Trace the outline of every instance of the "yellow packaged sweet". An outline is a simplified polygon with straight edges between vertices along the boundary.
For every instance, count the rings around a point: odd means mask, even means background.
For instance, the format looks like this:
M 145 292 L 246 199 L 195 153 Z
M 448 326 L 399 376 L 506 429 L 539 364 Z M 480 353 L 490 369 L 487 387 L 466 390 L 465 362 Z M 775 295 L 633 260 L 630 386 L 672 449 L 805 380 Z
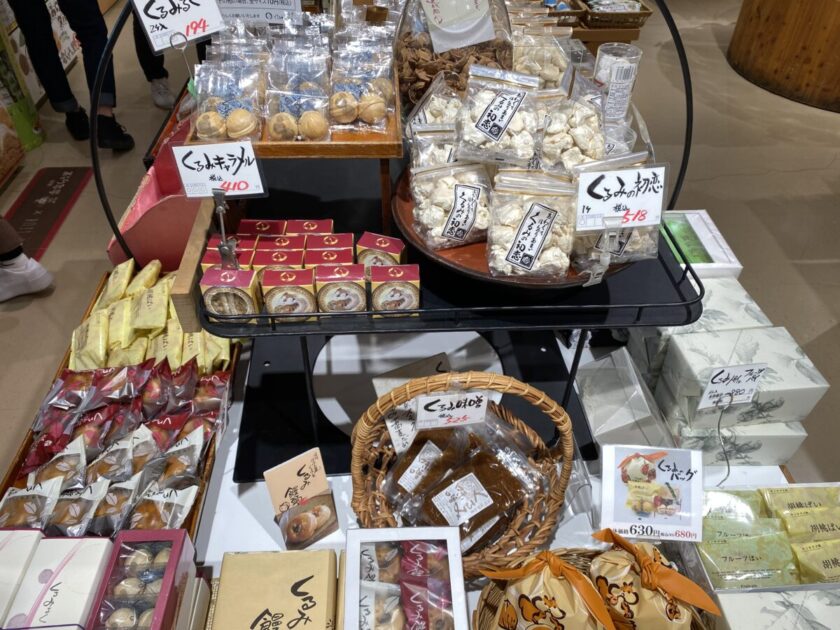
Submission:
M 183 330 L 178 320 L 170 318 L 167 322 L 166 333 L 166 341 L 164 347 L 165 354 L 171 369 L 174 370 L 182 365 L 183 343 Z
M 784 532 L 777 532 L 753 536 L 748 536 L 726 540 L 708 541 L 704 540 L 698 547 L 704 564 L 714 586 L 721 589 L 773 587 L 799 584 L 799 577 L 790 544 Z
M 840 489 L 836 486 L 790 486 L 788 487 L 770 488 L 761 490 L 769 511 L 775 516 L 780 517 L 795 510 L 808 509 L 823 507 L 837 507 L 840 503 Z
M 728 519 L 741 521 L 752 520 L 765 516 L 764 502 L 758 491 L 741 491 L 729 490 L 725 491 L 715 490 L 705 492 L 703 513 L 704 519 Z
M 81 370 L 86 370 L 104 367 L 107 359 L 108 347 L 108 310 L 96 310 L 92 315 L 73 331 L 71 344 L 74 361 L 74 369 Z
M 214 339 L 219 346 L 220 350 L 213 361 L 212 368 L 214 370 L 227 370 L 230 364 L 231 358 L 231 344 L 230 339 L 217 337 L 214 336 Z
M 829 507 L 827 508 L 809 508 L 791 511 L 781 517 L 791 543 L 801 543 L 840 539 L 840 507 Z
M 168 317 L 169 284 L 165 282 L 160 282 L 153 287 L 145 290 L 134 298 L 132 303 L 131 326 L 137 333 L 152 337 L 162 332 L 166 325 Z
M 763 518 L 743 521 L 722 519 L 704 519 L 703 526 L 703 542 L 723 542 L 741 538 L 747 538 L 760 535 L 779 533 L 784 530 L 781 519 Z
M 840 540 L 829 540 L 800 544 L 796 543 L 792 544 L 793 553 L 795 554 L 799 564 L 801 576 L 803 583 L 827 583 L 840 582 Z
M 108 330 L 109 346 L 112 348 L 116 347 L 125 349 L 129 347 L 134 340 L 135 336 L 134 330 L 131 326 L 131 320 L 132 300 L 124 298 L 112 304 L 107 309 L 109 324 Z
M 202 374 L 208 373 L 207 362 L 207 355 L 205 339 L 203 332 L 196 333 L 184 333 L 183 339 L 182 364 L 188 363 L 191 359 L 195 358 L 200 372 Z
M 134 259 L 129 259 L 115 267 L 109 276 L 105 287 L 100 295 L 95 307 L 97 309 L 104 309 L 123 297 L 132 277 L 134 273 L 135 264 Z
M 127 348 L 113 347 L 110 352 L 108 358 L 107 367 L 120 367 L 137 365 L 143 362 L 145 358 L 149 342 L 146 337 L 139 337 Z
M 141 269 L 130 282 L 125 291 L 126 297 L 134 297 L 145 290 L 154 286 L 158 279 L 161 271 L 162 265 L 160 260 L 152 260 Z

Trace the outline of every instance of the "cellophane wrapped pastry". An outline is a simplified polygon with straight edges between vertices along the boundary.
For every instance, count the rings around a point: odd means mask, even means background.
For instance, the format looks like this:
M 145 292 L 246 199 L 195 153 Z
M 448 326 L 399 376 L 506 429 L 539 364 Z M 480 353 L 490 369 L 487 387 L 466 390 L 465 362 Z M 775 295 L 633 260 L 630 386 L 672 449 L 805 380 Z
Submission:
M 411 189 L 415 204 L 413 212 L 415 228 L 431 249 L 444 249 L 484 240 L 489 223 L 490 192 L 491 186 L 485 167 L 480 164 L 463 164 L 459 164 L 416 169 L 411 174 Z
M 570 38 L 572 29 L 564 27 L 526 27 L 514 29 L 513 42 L 513 71 L 539 77 L 542 88 L 551 89 L 560 87 L 563 75 L 570 64 L 568 57 L 560 44 L 560 40 Z

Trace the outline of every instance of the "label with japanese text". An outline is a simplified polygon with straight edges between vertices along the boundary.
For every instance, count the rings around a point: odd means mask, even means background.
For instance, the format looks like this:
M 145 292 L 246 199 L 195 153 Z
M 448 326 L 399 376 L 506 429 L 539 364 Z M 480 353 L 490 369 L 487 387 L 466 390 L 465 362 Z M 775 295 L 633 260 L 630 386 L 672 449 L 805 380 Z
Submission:
M 391 410 L 385 417 L 385 422 L 390 435 L 392 443 L 397 454 L 405 452 L 411 444 L 416 434 L 416 425 L 414 413 L 414 406 L 413 402 L 407 402 Z
M 360 580 L 367 582 L 379 582 L 379 563 L 377 557 L 375 543 L 362 543 L 360 550 Z
M 445 490 L 444 490 L 433 497 L 432 502 L 450 526 L 457 526 L 467 521 L 488 507 L 493 506 L 493 500 L 473 472 L 450 484 Z
M 248 22 L 283 22 L 294 17 L 290 12 L 301 12 L 301 0 L 218 0 L 219 8 L 225 20 L 231 23 L 237 19 Z
M 659 225 L 661 221 L 666 184 L 666 166 L 647 166 L 635 168 L 607 171 L 584 171 L 579 174 L 577 202 L 577 229 L 582 231 L 603 230 L 605 218 L 619 217 L 623 227 L 633 228 Z
M 265 191 L 259 163 L 254 154 L 252 142 L 244 141 L 194 145 L 176 146 L 172 147 L 177 166 L 187 197 L 211 197 L 213 188 L 223 189 L 227 197 L 237 197 L 263 195 Z
M 482 191 L 481 187 L 462 184 L 456 184 L 454 188 L 454 198 L 450 213 L 442 231 L 442 237 L 462 242 L 466 240 L 476 220 L 478 202 Z
M 476 392 L 463 392 L 459 393 L 421 396 L 417 398 L 416 427 L 418 431 L 428 429 L 445 428 L 480 423 L 485 421 L 488 399 L 487 393 L 481 391 Z
M 504 259 L 511 264 L 526 270 L 532 269 L 543 248 L 558 214 L 555 210 L 538 203 L 533 203 L 528 210 L 520 225 L 516 235 Z
M 606 100 L 604 104 L 604 116 L 606 120 L 623 120 L 629 107 L 637 70 L 637 64 L 617 62 L 610 69 L 610 82 L 607 88 Z
M 398 485 L 408 492 L 413 492 L 416 487 L 425 477 L 431 466 L 442 456 L 442 451 L 431 441 L 427 441 L 421 449 L 410 466 L 403 474 L 398 481 Z
M 516 91 L 504 91 L 498 92 L 491 102 L 486 108 L 475 124 L 475 128 L 494 142 L 498 141 L 506 130 L 512 119 L 520 107 L 526 95 L 525 91 L 520 90 Z
M 202 38 L 221 30 L 225 24 L 216 0 L 133 0 L 135 19 L 139 19 L 155 52 L 160 52 L 175 45 Z
M 610 528 L 621 535 L 639 539 L 663 539 L 702 542 L 703 498 L 703 474 L 702 451 L 682 449 L 616 445 L 605 445 L 603 449 L 602 504 L 601 528 Z
M 698 410 L 714 407 L 725 408 L 732 405 L 751 403 L 758 389 L 760 382 L 768 367 L 767 363 L 721 367 L 717 367 L 713 369 L 698 406 Z

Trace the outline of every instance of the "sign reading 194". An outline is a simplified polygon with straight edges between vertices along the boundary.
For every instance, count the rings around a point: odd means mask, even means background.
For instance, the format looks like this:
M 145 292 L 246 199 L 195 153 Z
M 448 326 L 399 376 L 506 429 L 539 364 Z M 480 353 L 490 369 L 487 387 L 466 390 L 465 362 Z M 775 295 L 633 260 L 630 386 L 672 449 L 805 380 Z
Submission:
M 222 29 L 224 25 L 223 19 L 216 0 L 132 0 L 137 18 L 142 23 L 154 52 L 159 53 L 174 45 L 186 42 L 209 35 Z

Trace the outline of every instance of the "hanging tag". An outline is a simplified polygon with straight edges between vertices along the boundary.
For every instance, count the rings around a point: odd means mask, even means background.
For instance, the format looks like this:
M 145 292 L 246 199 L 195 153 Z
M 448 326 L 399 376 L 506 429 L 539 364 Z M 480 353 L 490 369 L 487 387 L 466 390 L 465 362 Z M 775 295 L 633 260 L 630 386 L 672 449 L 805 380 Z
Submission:
M 486 393 L 482 391 L 448 394 L 421 396 L 417 398 L 416 426 L 418 431 L 427 429 L 448 428 L 485 422 L 488 399 Z
M 224 22 L 216 0 L 132 0 L 135 12 L 135 18 L 140 20 L 154 52 L 159 53 L 172 46 L 172 35 L 181 34 L 189 41 L 205 37 L 224 28 Z
M 260 164 L 254 154 L 252 142 L 246 141 L 177 146 L 172 147 L 178 169 L 187 197 L 211 197 L 213 188 L 219 188 L 225 191 L 226 197 L 263 196 L 265 191 Z
M 623 227 L 631 228 L 660 225 L 666 186 L 666 166 L 661 165 L 606 171 L 583 171 L 579 174 L 577 202 L 577 230 L 588 231 L 601 229 L 603 219 L 610 217 L 620 218 Z
M 758 390 L 759 384 L 769 365 L 765 363 L 714 368 L 698 405 L 698 410 L 716 407 L 723 402 L 728 406 L 738 404 L 751 403 Z

